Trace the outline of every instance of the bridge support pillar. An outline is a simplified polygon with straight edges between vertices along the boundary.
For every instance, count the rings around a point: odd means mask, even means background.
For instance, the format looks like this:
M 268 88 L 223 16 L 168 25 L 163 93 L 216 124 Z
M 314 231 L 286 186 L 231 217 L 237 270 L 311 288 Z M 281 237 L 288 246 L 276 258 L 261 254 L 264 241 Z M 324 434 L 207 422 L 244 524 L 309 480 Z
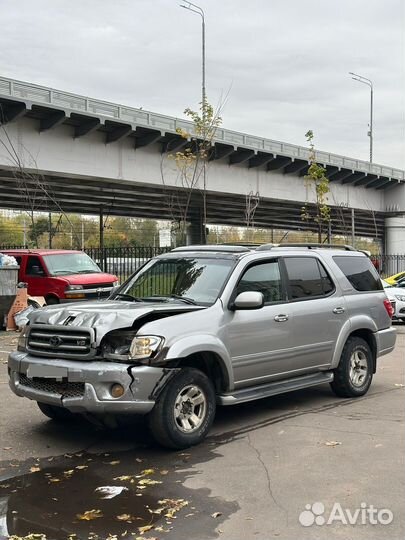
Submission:
M 205 225 L 203 217 L 203 213 L 202 208 L 197 211 L 189 221 L 187 229 L 187 245 L 203 244 L 207 244 L 207 234 L 208 232 Z
M 388 217 L 385 219 L 386 239 L 386 254 L 393 255 L 405 255 L 405 215 L 394 217 Z

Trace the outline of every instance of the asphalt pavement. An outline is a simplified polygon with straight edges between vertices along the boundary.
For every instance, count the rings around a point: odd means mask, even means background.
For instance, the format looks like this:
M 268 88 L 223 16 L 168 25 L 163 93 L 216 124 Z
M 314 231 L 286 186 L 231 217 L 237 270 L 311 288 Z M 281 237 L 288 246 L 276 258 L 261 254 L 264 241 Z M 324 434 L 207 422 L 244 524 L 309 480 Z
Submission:
M 179 540 L 242 539 L 329 540 L 335 538 L 357 540 L 403 540 L 405 533 L 404 349 L 405 345 L 405 326 L 397 325 L 398 337 L 395 352 L 379 360 L 378 370 L 369 393 L 361 399 L 341 399 L 334 396 L 327 385 L 238 406 L 220 409 L 210 436 L 203 444 L 183 452 L 169 452 L 153 444 L 142 421 L 128 424 L 124 429 L 108 431 L 83 421 L 59 425 L 43 416 L 34 402 L 16 397 L 8 388 L 6 359 L 9 351 L 16 347 L 17 334 L 0 334 L 0 537 L 14 534 L 22 538 L 30 533 L 46 534 L 47 539 L 85 539 L 96 540 L 130 538 Z

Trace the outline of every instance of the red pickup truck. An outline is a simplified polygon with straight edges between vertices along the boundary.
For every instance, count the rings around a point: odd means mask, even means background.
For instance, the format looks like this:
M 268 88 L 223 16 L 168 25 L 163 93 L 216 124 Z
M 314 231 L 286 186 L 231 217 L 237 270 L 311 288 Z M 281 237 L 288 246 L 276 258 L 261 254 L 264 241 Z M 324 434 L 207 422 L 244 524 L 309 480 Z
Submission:
M 89 299 L 107 298 L 118 284 L 118 278 L 112 274 L 103 273 L 94 261 L 86 254 L 80 251 L 69 250 L 23 249 L 15 249 L 13 250 L 2 250 L 2 253 L 15 257 L 20 267 L 19 274 L 19 281 L 28 283 L 28 293 L 32 296 L 43 296 L 48 304 L 53 304 L 78 301 Z

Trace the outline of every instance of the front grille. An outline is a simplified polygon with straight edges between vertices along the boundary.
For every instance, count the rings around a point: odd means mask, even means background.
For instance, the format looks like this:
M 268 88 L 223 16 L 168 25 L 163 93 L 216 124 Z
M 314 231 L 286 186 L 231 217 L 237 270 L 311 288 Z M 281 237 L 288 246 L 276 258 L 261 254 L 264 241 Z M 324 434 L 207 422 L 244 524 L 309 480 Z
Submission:
M 82 397 L 84 394 L 84 383 L 78 382 L 67 382 L 59 381 L 47 378 L 35 378 L 31 379 L 21 373 L 19 376 L 19 381 L 22 386 L 43 392 L 60 395 L 62 397 Z
M 105 283 L 89 284 L 85 284 L 83 285 L 83 289 L 89 289 L 108 288 L 113 288 L 113 285 L 110 281 L 109 283 Z
M 92 351 L 91 346 L 91 335 L 89 331 L 78 328 L 57 326 L 55 327 L 33 325 L 29 333 L 28 340 L 28 349 L 30 353 L 39 354 L 43 356 L 62 357 L 76 357 L 85 358 L 91 355 Z

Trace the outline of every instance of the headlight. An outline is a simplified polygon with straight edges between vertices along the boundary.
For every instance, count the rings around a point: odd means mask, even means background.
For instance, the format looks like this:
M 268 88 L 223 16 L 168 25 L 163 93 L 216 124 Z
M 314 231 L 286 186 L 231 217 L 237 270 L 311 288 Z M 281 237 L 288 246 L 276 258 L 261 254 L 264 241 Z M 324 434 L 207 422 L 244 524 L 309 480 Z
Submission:
M 138 360 L 150 358 L 159 348 L 164 340 L 160 337 L 156 336 L 139 336 L 134 338 L 131 344 L 130 351 L 130 358 L 134 360 Z
M 22 330 L 18 340 L 17 346 L 17 350 L 20 352 L 26 352 L 27 348 L 27 338 L 29 329 L 29 325 L 25 325 Z
M 405 302 L 405 295 L 395 295 L 395 298 L 400 301 L 403 302 Z
M 66 290 L 68 291 L 72 291 L 83 290 L 83 285 L 69 285 Z

